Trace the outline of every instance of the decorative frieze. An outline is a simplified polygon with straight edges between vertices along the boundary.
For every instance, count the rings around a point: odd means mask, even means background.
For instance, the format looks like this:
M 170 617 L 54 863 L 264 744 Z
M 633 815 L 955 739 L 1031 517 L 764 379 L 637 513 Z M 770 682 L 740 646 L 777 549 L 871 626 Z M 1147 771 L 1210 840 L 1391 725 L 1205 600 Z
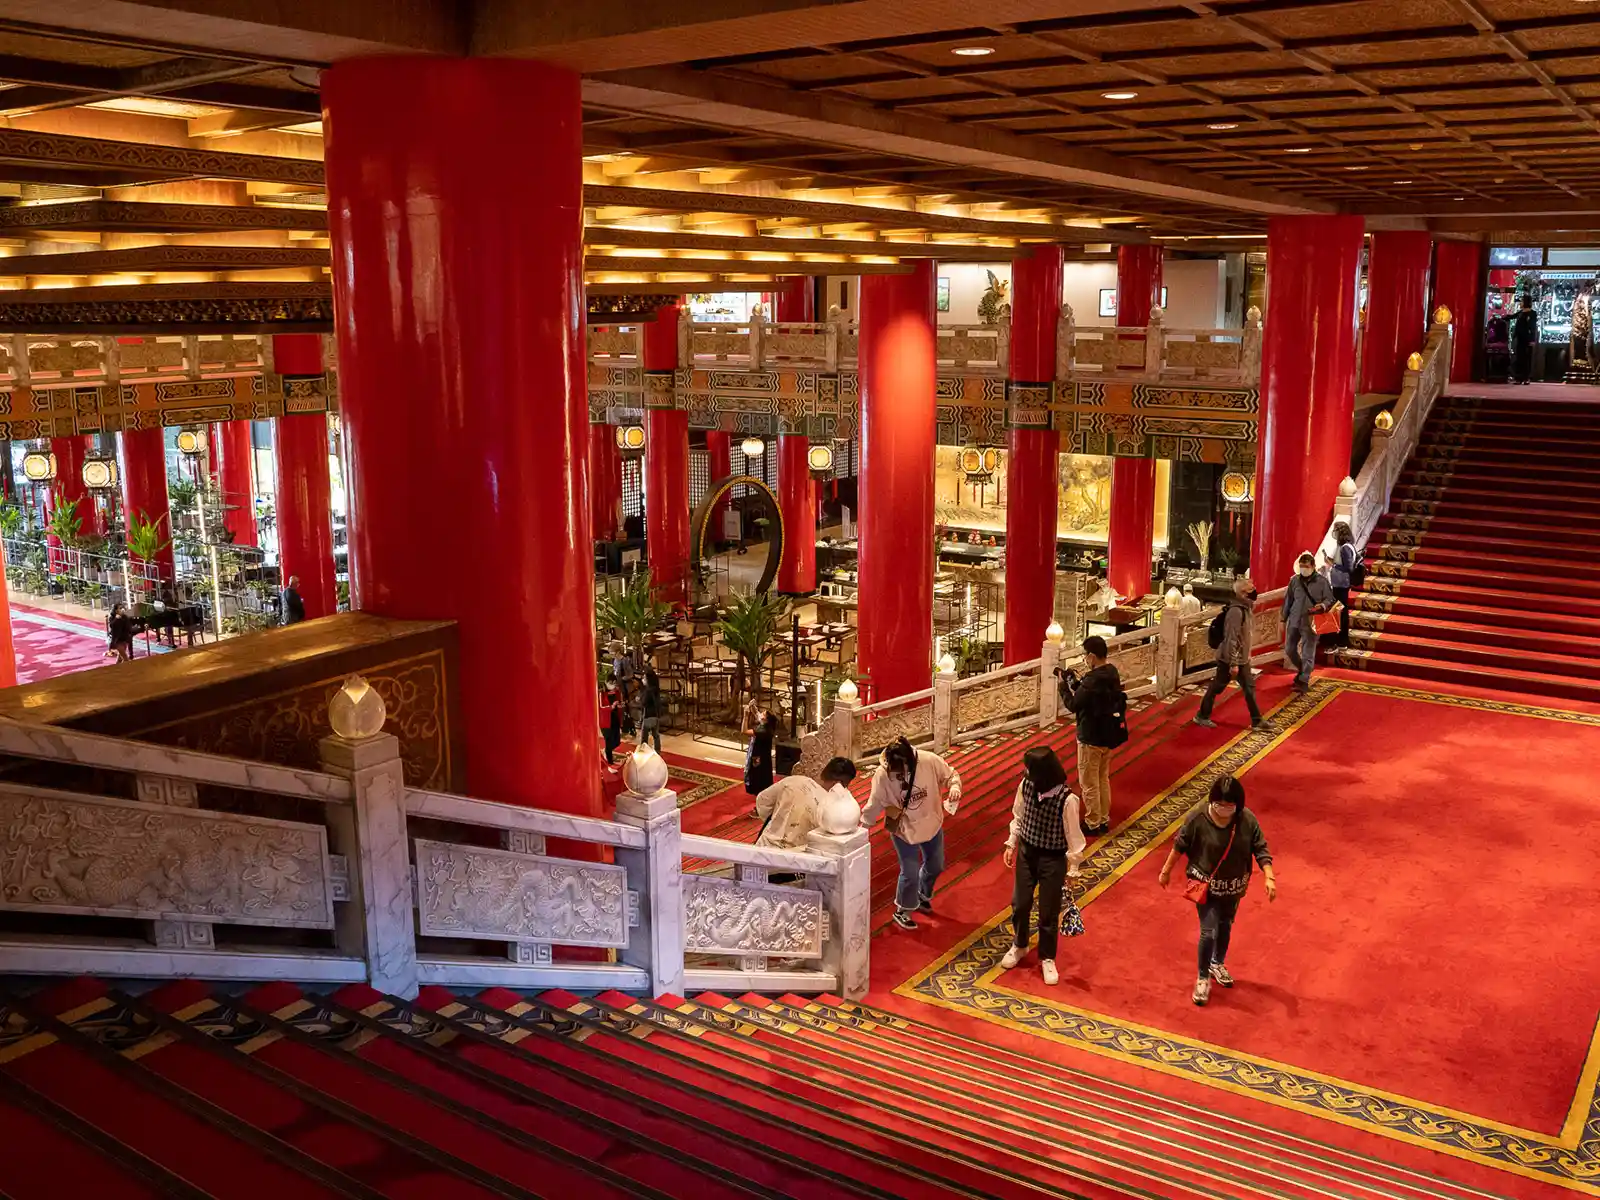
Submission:
M 1039 706 L 1039 675 L 1030 671 L 1010 676 L 996 683 L 977 684 L 955 692 L 954 734 L 958 735 L 977 726 L 1037 713 Z
M 687 875 L 683 878 L 684 948 L 687 953 L 721 953 L 749 956 L 796 958 L 821 958 L 823 950 L 823 896 L 817 891 L 793 887 L 730 881 L 702 875 Z

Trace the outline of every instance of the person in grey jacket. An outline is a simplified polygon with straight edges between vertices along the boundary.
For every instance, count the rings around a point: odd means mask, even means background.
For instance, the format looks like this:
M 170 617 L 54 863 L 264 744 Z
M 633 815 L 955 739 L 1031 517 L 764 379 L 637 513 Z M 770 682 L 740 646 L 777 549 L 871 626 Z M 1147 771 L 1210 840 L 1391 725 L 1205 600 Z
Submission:
M 1307 551 L 1299 556 L 1296 573 L 1286 591 L 1283 606 L 1285 634 L 1285 652 L 1298 670 L 1293 688 L 1300 693 L 1308 690 L 1316 656 L 1318 637 L 1311 623 L 1314 615 L 1330 611 L 1336 601 L 1328 581 L 1317 572 L 1313 555 Z
M 1241 576 L 1234 581 L 1234 594 L 1225 611 L 1223 638 L 1217 650 L 1216 672 L 1203 698 L 1194 724 L 1206 728 L 1216 728 L 1211 716 L 1216 699 L 1226 688 L 1231 678 L 1236 678 L 1245 699 L 1253 727 L 1258 730 L 1270 730 L 1271 726 L 1263 719 L 1256 696 L 1254 676 L 1250 663 L 1252 644 L 1253 606 L 1258 593 L 1248 577 Z

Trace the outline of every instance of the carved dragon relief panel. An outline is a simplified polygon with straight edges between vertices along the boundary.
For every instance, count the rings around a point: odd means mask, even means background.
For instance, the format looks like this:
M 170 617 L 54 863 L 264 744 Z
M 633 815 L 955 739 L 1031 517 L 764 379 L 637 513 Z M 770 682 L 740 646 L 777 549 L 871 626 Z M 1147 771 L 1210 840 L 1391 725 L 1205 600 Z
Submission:
M 1154 641 L 1148 641 L 1112 650 L 1109 661 L 1117 667 L 1125 688 L 1137 687 L 1148 682 L 1151 676 L 1156 675 L 1156 646 Z
M 626 870 L 621 867 L 418 839 L 414 842 L 418 884 L 418 931 L 422 935 L 600 947 L 624 947 L 628 941 Z
M 1183 666 L 1186 671 L 1214 664 L 1217 652 L 1209 645 L 1209 622 L 1205 622 L 1188 630 L 1184 637 L 1183 650 Z
M 1039 707 L 1040 685 L 1037 673 L 1023 673 L 996 684 L 962 690 L 956 693 L 955 732 L 963 733 L 980 726 L 1020 716 L 1028 712 L 1037 712 Z
M 924 702 L 918 707 L 884 715 L 862 722 L 859 728 L 858 749 L 864 755 L 881 749 L 903 736 L 915 744 L 927 741 L 932 738 L 932 705 Z
M 1258 649 L 1282 644 L 1285 638 L 1281 607 L 1276 604 L 1253 613 L 1252 638 L 1252 645 Z
M 683 876 L 684 948 L 686 952 L 773 956 L 787 958 L 821 958 L 823 936 L 823 900 L 821 892 L 794 887 L 737 882 L 699 875 Z
M 325 830 L 321 826 L 141 802 L 5 785 L 0 786 L 0 908 L 25 911 L 325 929 L 333 926 L 332 891 Z

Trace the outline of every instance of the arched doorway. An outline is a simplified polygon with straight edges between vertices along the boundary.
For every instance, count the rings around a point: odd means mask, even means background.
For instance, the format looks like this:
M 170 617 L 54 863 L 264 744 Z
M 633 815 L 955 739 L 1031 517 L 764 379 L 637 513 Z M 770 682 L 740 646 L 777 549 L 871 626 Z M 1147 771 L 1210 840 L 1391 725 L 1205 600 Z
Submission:
M 727 477 L 713 483 L 691 517 L 692 556 L 697 565 L 707 560 L 707 539 L 710 516 L 719 502 L 730 497 L 735 486 L 744 485 L 752 490 L 768 520 L 767 559 L 756 589 L 761 594 L 768 592 L 776 578 L 784 554 L 785 532 L 777 497 L 764 481 L 751 475 L 741 474 Z

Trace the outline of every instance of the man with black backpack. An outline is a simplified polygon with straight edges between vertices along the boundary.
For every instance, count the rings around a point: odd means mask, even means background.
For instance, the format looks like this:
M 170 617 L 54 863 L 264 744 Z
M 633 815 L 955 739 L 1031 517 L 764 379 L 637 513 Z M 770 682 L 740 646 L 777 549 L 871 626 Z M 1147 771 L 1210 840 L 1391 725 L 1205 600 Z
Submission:
M 1107 663 L 1108 649 L 1105 638 L 1091 635 L 1080 644 L 1088 670 L 1080 680 L 1070 671 L 1063 676 L 1069 692 L 1065 702 L 1077 721 L 1079 782 L 1083 797 L 1083 827 L 1086 834 L 1093 836 L 1103 835 L 1110 829 L 1109 814 L 1111 800 L 1109 765 L 1111 751 L 1128 740 L 1126 717 L 1127 699 L 1117 668 Z
M 1246 702 L 1253 728 L 1259 731 L 1270 731 L 1272 727 L 1262 717 L 1256 696 L 1254 677 L 1250 664 L 1253 628 L 1253 606 L 1258 592 L 1247 576 L 1235 579 L 1232 599 L 1213 620 L 1208 633 L 1208 642 L 1216 651 L 1216 672 L 1203 698 L 1194 724 L 1207 729 L 1217 727 L 1211 716 L 1216 699 L 1226 688 L 1232 678 L 1236 677 Z

